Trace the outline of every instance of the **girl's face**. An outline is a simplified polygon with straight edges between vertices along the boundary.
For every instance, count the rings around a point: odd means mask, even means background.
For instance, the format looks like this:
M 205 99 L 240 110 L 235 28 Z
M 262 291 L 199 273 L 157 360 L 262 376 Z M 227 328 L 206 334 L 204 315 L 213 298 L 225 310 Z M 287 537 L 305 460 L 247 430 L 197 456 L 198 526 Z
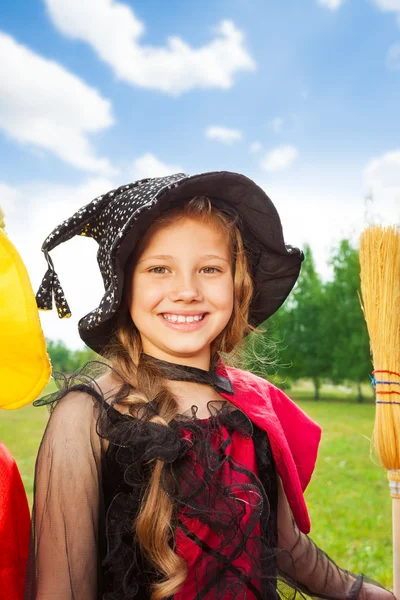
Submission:
M 185 364 L 209 370 L 211 343 L 227 325 L 233 311 L 234 290 L 230 248 L 223 233 L 192 219 L 185 218 L 163 227 L 153 233 L 138 259 L 133 272 L 132 282 L 128 294 L 128 303 L 131 316 L 140 333 L 144 352 L 158 358 L 172 362 L 183 359 Z

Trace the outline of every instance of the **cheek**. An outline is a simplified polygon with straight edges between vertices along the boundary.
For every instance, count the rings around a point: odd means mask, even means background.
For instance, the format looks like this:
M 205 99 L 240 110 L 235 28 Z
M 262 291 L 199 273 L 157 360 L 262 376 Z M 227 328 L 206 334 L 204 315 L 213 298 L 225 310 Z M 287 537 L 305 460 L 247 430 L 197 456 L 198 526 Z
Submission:
M 133 279 L 131 290 L 131 299 L 130 303 L 131 309 L 131 313 L 136 313 L 139 311 L 149 311 L 159 303 L 163 296 L 160 286 L 150 286 L 139 277 Z
M 217 290 L 216 291 L 215 296 L 217 305 L 222 309 L 229 310 L 233 310 L 234 296 L 234 288 L 233 281 L 232 281 Z

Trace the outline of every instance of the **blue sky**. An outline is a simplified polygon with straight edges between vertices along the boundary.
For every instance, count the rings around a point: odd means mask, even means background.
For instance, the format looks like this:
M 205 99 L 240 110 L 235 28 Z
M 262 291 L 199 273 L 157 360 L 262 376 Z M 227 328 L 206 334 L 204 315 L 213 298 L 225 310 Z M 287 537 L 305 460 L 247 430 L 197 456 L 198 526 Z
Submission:
M 2 8 L 0 30 L 0 202 L 5 210 L 9 235 L 22 253 L 36 291 L 46 267 L 39 246 L 52 228 L 78 208 L 106 190 L 144 176 L 157 176 L 181 170 L 190 173 L 223 169 L 245 173 L 264 188 L 280 211 L 287 243 L 311 243 L 322 277 L 330 277 L 327 262 L 331 247 L 344 235 L 355 239 L 367 222 L 400 223 L 400 0 L 126 0 L 14 0 Z M 54 262 L 74 314 L 70 322 L 59 322 L 55 314 L 43 314 L 42 321 L 46 336 L 64 339 L 71 347 L 81 346 L 74 323 L 97 304 L 102 284 L 93 264 L 97 245 L 91 240 L 75 239 L 54 251 Z M 364 197 L 372 192 L 373 200 L 366 209 Z

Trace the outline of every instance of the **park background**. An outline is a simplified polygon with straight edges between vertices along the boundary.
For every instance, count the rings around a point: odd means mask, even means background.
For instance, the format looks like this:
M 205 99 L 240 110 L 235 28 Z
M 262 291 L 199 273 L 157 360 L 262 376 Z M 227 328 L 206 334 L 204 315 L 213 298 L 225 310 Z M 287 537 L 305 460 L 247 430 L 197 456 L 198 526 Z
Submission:
M 265 325 L 265 335 L 250 338 L 243 365 L 280 386 L 323 427 L 323 438 L 315 475 L 306 494 L 313 524 L 312 538 L 345 568 L 363 572 L 391 586 L 390 500 L 385 475 L 370 450 L 374 408 L 367 334 L 359 304 L 358 237 L 363 228 L 370 223 L 400 224 L 400 0 L 125 0 L 16 0 L 3 6 L 0 22 L 0 202 L 6 214 L 7 232 L 24 259 L 36 291 L 47 268 L 40 245 L 55 226 L 98 195 L 137 178 L 158 176 L 181 171 L 191 173 L 223 169 L 244 173 L 261 185 L 276 205 L 281 216 L 286 242 L 304 248 L 306 256 L 300 280 L 287 304 Z M 60 321 L 54 312 L 40 315 L 54 369 L 70 373 L 91 356 L 77 335 L 77 320 L 96 306 L 103 286 L 95 265 L 96 242 L 77 237 L 53 251 L 53 259 L 72 312 L 72 319 Z M 31 500 L 35 456 L 47 418 L 46 408 L 27 407 L 15 412 L 0 413 L 0 437 L 15 455 Z

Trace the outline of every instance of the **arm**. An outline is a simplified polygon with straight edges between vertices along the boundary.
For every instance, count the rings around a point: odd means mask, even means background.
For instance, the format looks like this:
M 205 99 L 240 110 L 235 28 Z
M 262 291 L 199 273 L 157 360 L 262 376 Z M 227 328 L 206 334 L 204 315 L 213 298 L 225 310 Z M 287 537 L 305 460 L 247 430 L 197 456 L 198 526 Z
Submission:
M 278 545 L 279 549 L 278 560 L 278 567 L 281 577 L 308 595 L 333 600 L 394 600 L 393 594 L 372 581 L 367 582 L 363 576 L 358 577 L 340 568 L 328 557 L 326 553 L 319 549 L 309 537 L 299 531 L 292 516 L 280 479 L 278 477 Z
M 101 481 L 101 451 L 100 440 L 96 432 L 93 400 L 86 394 L 74 392 L 61 399 L 52 413 L 41 444 L 35 469 L 35 491 L 33 517 L 34 538 L 32 542 L 28 573 L 26 584 L 27 589 L 25 598 L 32 600 L 91 600 L 97 599 L 98 561 L 99 492 Z

